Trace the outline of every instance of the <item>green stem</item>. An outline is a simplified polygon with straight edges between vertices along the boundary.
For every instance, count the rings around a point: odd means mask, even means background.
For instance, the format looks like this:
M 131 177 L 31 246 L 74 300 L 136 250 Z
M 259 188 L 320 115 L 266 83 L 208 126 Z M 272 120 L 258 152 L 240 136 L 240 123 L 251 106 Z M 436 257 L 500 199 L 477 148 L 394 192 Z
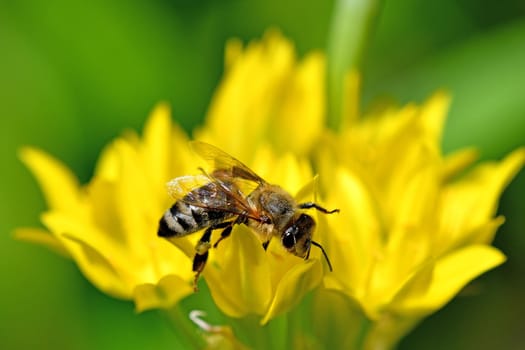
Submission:
M 185 345 L 185 348 L 192 349 L 202 349 L 206 346 L 206 342 L 204 338 L 200 335 L 198 330 L 196 326 L 192 323 L 187 314 L 182 311 L 180 307 L 176 306 L 164 312 L 164 313 L 170 322 L 175 333 L 178 337 L 178 340 Z
M 365 343 L 370 330 L 373 324 L 368 318 L 364 317 L 363 316 L 361 323 L 361 324 L 356 340 L 354 349 L 364 349 L 365 347 Z
M 358 69 L 362 61 L 363 55 L 380 8 L 384 0 L 337 0 L 334 7 L 328 41 L 328 70 L 327 74 L 328 104 L 328 126 L 334 130 L 338 130 L 341 125 L 342 112 L 344 93 L 344 83 L 345 75 L 350 71 L 354 69 Z
M 268 349 L 272 348 L 271 343 L 271 335 L 268 331 L 268 325 L 262 327 L 259 323 L 260 318 L 253 315 L 238 319 L 230 319 L 231 324 L 238 339 L 252 349 Z
M 297 307 L 287 314 L 288 320 L 288 348 L 312 349 L 327 348 L 336 348 L 326 339 L 321 339 L 316 332 L 315 329 L 318 324 L 313 311 L 313 307 L 316 290 L 315 290 L 306 294 L 301 302 Z

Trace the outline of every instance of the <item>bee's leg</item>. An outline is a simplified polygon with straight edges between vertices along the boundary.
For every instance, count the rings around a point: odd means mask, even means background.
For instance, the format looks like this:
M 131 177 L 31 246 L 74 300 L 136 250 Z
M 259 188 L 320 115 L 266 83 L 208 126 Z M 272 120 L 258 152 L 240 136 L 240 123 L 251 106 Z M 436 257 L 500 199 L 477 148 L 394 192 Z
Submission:
M 193 265 L 192 269 L 195 273 L 194 284 L 194 291 L 198 291 L 197 285 L 198 279 L 206 264 L 208 257 L 208 251 L 211 246 L 210 244 L 211 234 L 214 227 L 208 227 L 205 231 L 203 235 L 198 242 L 196 246 L 196 253 L 193 260 Z
M 194 290 L 197 291 L 197 285 L 198 279 L 204 268 L 206 264 L 209 255 L 208 251 L 211 247 L 211 235 L 213 230 L 218 229 L 225 228 L 221 235 L 221 238 L 214 244 L 214 248 L 221 239 L 228 237 L 231 231 L 233 223 L 231 222 L 223 222 L 207 228 L 202 236 L 198 242 L 195 249 L 196 253 L 193 260 L 193 265 L 192 269 L 195 273 L 194 286 Z M 228 230 L 228 228 L 230 232 L 224 232 Z
M 338 209 L 330 210 L 330 211 L 320 206 L 313 202 L 306 202 L 298 205 L 299 208 L 302 209 L 309 209 L 313 208 L 325 214 L 330 214 L 335 213 L 341 211 Z
M 219 242 L 228 237 L 229 237 L 232 231 L 234 225 L 243 223 L 247 220 L 246 219 L 243 215 L 239 215 L 236 219 L 235 221 L 226 222 L 218 225 L 214 226 L 214 230 L 216 228 L 224 228 L 219 239 L 214 243 L 213 247 L 217 249 Z
M 267 241 L 262 243 L 262 245 L 265 251 L 266 251 L 268 246 L 270 242 L 270 240 Z
M 221 233 L 221 235 L 219 239 L 214 243 L 213 247 L 216 249 L 219 243 L 219 242 L 228 237 L 229 237 L 233 228 L 233 224 L 232 223 L 228 223 L 230 224 L 226 227 L 224 229 Z

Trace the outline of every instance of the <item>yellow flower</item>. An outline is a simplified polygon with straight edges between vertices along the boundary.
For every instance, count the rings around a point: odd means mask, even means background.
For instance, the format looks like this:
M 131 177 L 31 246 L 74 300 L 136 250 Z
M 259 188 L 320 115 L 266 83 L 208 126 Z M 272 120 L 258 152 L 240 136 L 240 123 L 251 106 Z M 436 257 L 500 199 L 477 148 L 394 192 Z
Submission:
M 325 287 L 342 293 L 357 303 L 371 323 L 370 330 L 363 343 L 372 348 L 393 345 L 405 331 L 423 317 L 442 307 L 471 280 L 486 271 L 504 262 L 505 256 L 490 244 L 498 227 L 503 223 L 503 217 L 494 217 L 499 195 L 525 162 L 525 149 L 517 150 L 498 163 L 484 163 L 467 172 L 467 168 L 475 159 L 476 153 L 469 148 L 445 157 L 440 152 L 441 133 L 449 102 L 445 94 L 437 93 L 422 106 L 409 105 L 400 109 L 390 108 L 349 124 L 338 136 L 332 136 L 319 157 L 321 166 L 320 177 L 328 197 L 327 201 L 341 209 L 341 214 L 326 222 L 329 234 L 327 245 L 334 267 L 334 272 L 325 276 Z
M 40 151 L 28 148 L 22 151 L 22 158 L 38 179 L 48 200 L 49 210 L 41 218 L 49 233 L 38 229 L 18 229 L 18 237 L 57 247 L 75 260 L 88 279 L 104 292 L 120 298 L 134 299 L 138 310 L 170 306 L 191 293 L 193 277 L 191 265 L 199 233 L 181 238 L 171 239 L 171 243 L 157 236 L 158 223 L 165 210 L 173 204 L 166 191 L 166 183 L 177 176 L 196 174 L 201 163 L 189 150 L 187 136 L 171 123 L 167 106 L 159 105 L 149 119 L 142 139 L 131 132 L 114 141 L 102 154 L 93 179 L 85 186 L 79 186 L 76 179 L 62 164 Z M 228 44 L 226 75 L 214 98 L 205 126 L 196 132 L 197 138 L 218 146 L 243 161 L 268 182 L 278 184 L 291 194 L 308 193 L 303 187 L 310 188 L 314 173 L 306 156 L 321 135 L 323 120 L 323 61 L 320 54 L 313 54 L 297 65 L 291 44 L 275 32 L 270 32 L 263 41 L 250 44 L 244 51 L 236 40 Z M 216 304 L 227 315 L 235 317 L 257 314 L 263 323 L 293 307 L 301 300 L 303 295 L 321 283 L 324 270 L 318 249 L 313 250 L 308 261 L 289 254 L 281 245 L 279 239 L 275 239 L 265 252 L 257 237 L 245 227 L 240 226 L 212 252 L 203 274 Z M 302 116 L 305 124 L 297 128 L 296 113 Z
M 170 202 L 164 191 L 166 179 L 192 171 L 196 165 L 186 152 L 176 152 L 187 147 L 187 139 L 181 131 L 171 125 L 168 108 L 161 104 L 152 114 L 145 128 L 143 141 L 131 132 L 111 143 L 102 153 L 91 181 L 85 186 L 79 186 L 77 179 L 65 166 L 44 152 L 31 148 L 21 150 L 21 158 L 37 178 L 43 190 L 49 209 L 41 217 L 43 223 L 49 231 L 31 228 L 21 228 L 16 231 L 17 237 L 45 244 L 58 249 L 74 259 L 87 278 L 102 291 L 118 298 L 134 299 L 138 310 L 154 307 L 167 307 L 193 291 L 187 281 L 192 278 L 191 263 L 183 252 L 157 237 L 156 231 L 159 215 Z M 190 242 L 181 239 L 181 245 L 191 250 Z
M 318 322 L 313 331 L 326 347 L 355 348 L 391 347 L 422 318 L 443 306 L 470 280 L 505 261 L 504 255 L 489 244 L 504 218 L 494 217 L 499 194 L 525 162 L 525 149 L 517 150 L 500 162 L 484 163 L 469 170 L 477 155 L 470 148 L 444 157 L 440 149 L 441 133 L 449 102 L 446 94 L 438 93 L 422 106 L 409 105 L 402 108 L 383 108 L 360 120 L 357 108 L 357 74 L 350 74 L 345 82 L 352 91 L 343 107 L 345 115 L 338 134 L 325 129 L 325 64 L 322 54 L 314 52 L 298 63 L 292 45 L 275 31 L 270 31 L 261 42 L 253 42 L 245 48 L 236 40 L 227 45 L 225 75 L 212 101 L 205 124 L 194 133 L 195 138 L 213 144 L 242 161 L 270 183 L 278 184 L 301 201 L 314 200 L 317 189 L 314 170 L 319 173 L 319 202 L 330 209 L 339 208 L 341 213 L 328 216 L 316 215 L 318 226 L 313 238 L 324 246 L 334 268 L 330 273 L 319 249 L 313 249 L 307 261 L 286 252 L 276 238 L 265 251 L 256 235 L 241 225 L 211 253 L 203 277 L 217 306 L 228 316 L 238 318 L 253 315 L 263 324 L 295 307 L 310 290 L 313 297 L 303 304 Z M 93 178 L 86 186 L 80 186 L 69 170 L 46 154 L 34 149 L 22 150 L 22 158 L 40 182 L 50 207 L 41 219 L 49 232 L 38 229 L 18 229 L 17 236 L 45 244 L 72 257 L 89 280 L 104 292 L 117 297 L 134 300 L 138 310 L 158 307 L 167 308 L 192 292 L 192 262 L 199 233 L 168 241 L 157 237 L 157 224 L 164 211 L 173 204 L 166 191 L 165 183 L 176 176 L 196 174 L 201 163 L 187 148 L 187 136 L 171 123 L 168 108 L 160 104 L 149 119 L 142 138 L 130 132 L 113 142 L 102 154 Z M 215 338 L 222 342 L 234 339 L 230 328 L 224 327 Z M 305 337 L 289 344 L 307 344 Z M 218 238 L 215 231 L 212 242 Z

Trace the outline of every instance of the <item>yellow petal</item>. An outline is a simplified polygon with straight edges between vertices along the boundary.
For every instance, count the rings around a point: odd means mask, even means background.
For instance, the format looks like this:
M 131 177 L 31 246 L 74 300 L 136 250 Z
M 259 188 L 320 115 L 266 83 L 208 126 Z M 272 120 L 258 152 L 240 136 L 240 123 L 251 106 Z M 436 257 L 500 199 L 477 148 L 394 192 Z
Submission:
M 471 234 L 467 235 L 467 241 L 476 244 L 491 244 L 498 229 L 505 221 L 505 217 L 500 216 L 493 219 L 482 225 L 474 230 Z
M 82 272 L 93 284 L 106 293 L 115 297 L 127 299 L 131 298 L 131 292 L 130 285 L 126 284 L 127 277 L 119 273 L 123 270 L 117 268 L 110 258 L 106 256 L 99 250 L 79 238 L 65 234 L 59 237 L 64 238 L 63 243 L 67 246 Z M 77 246 L 75 250 L 74 244 Z
M 234 38 L 228 40 L 226 44 L 224 61 L 225 63 L 225 70 L 228 71 L 237 61 L 242 55 L 243 49 L 243 45 L 240 39 Z
M 339 169 L 336 173 L 335 180 L 332 186 L 334 192 L 329 196 L 329 203 L 334 203 L 335 207 L 340 208 L 340 213 L 332 215 L 326 219 L 332 232 L 325 237 L 329 244 L 327 247 L 334 270 L 331 275 L 342 283 L 351 294 L 358 299 L 364 296 L 368 287 L 370 276 L 375 262 L 382 237 L 380 224 L 373 198 L 361 180 L 347 169 Z
M 229 239 L 222 241 L 214 251 L 215 255 L 214 263 L 208 265 L 204 272 L 204 276 L 211 292 L 214 301 L 223 312 L 232 317 L 240 317 L 252 313 L 261 315 L 266 312 L 272 295 L 270 273 L 268 259 L 259 239 L 247 228 L 242 226 L 235 228 Z
M 26 147 L 20 150 L 20 158 L 31 171 L 36 178 L 43 192 L 49 207 L 55 209 L 64 211 L 70 213 L 76 212 L 79 204 L 78 183 L 77 179 L 67 167 L 57 160 L 46 153 L 34 148 Z
M 144 168 L 151 186 L 152 190 L 158 189 L 165 197 L 165 183 L 175 177 L 197 171 L 196 156 L 191 152 L 188 143 L 188 137 L 184 131 L 177 125 L 172 123 L 170 109 L 167 104 L 162 103 L 157 105 L 148 119 L 144 129 L 144 139 L 140 151 Z
M 104 147 L 98 159 L 95 169 L 95 176 L 109 181 L 118 181 L 118 177 L 122 174 L 119 173 L 120 171 L 118 164 L 118 151 L 116 148 L 116 142 L 114 141 Z
M 429 139 L 430 143 L 438 147 L 440 144 L 443 128 L 450 104 L 451 97 L 443 91 L 441 91 L 436 93 L 428 99 L 422 107 L 421 116 L 422 124 L 424 128 L 424 131 Z
M 386 144 L 383 155 L 377 161 L 381 163 L 378 167 L 382 169 L 376 173 L 375 183 L 379 190 L 377 194 L 382 197 L 380 201 L 387 226 L 394 227 L 401 225 L 415 225 L 426 222 L 426 218 L 432 218 L 434 213 L 428 213 L 434 210 L 433 206 L 437 195 L 439 183 L 439 171 L 440 159 L 436 150 L 424 144 L 421 139 L 421 134 L 416 125 L 407 125 Z M 414 120 L 414 124 L 419 124 L 418 120 Z M 414 213 L 410 213 L 413 209 Z
M 65 246 L 53 235 L 49 232 L 41 229 L 35 228 L 17 228 L 14 234 L 15 238 L 26 241 L 34 243 L 41 244 L 66 257 L 71 257 Z
M 461 236 L 454 241 L 452 245 L 450 241 L 448 247 L 451 250 L 462 247 L 472 244 L 491 244 L 498 229 L 505 221 L 504 217 L 500 216 L 485 222 L 475 227 L 469 231 L 462 232 Z
M 107 180 L 107 179 L 97 174 L 86 187 L 86 198 L 90 204 L 89 208 L 90 218 L 93 225 L 102 232 L 111 232 L 111 235 L 105 235 L 107 239 L 117 242 L 126 242 L 126 237 L 123 226 L 123 222 L 127 218 L 119 216 L 120 212 L 119 209 L 120 203 L 118 200 L 115 183 Z
M 213 144 L 244 161 L 251 159 L 253 152 L 264 138 L 262 136 L 267 132 L 270 120 L 276 109 L 282 102 L 282 97 L 288 86 L 288 82 L 295 60 L 293 46 L 276 31 L 269 31 L 261 42 L 253 42 L 246 48 L 242 54 L 238 54 L 234 65 L 230 67 L 213 97 L 206 120 L 206 127 L 195 133 L 196 138 Z
M 282 101 L 275 112 L 268 133 L 269 138 L 273 140 L 279 150 L 291 151 L 298 155 L 304 154 L 310 151 L 317 142 L 323 127 L 325 115 L 325 102 L 324 85 L 325 81 L 324 70 L 325 66 L 324 57 L 321 53 L 315 53 L 307 56 L 291 75 L 286 90 L 281 98 Z
M 167 275 L 159 280 L 157 284 L 147 283 L 137 285 L 133 291 L 133 296 L 135 303 L 136 311 L 141 312 L 145 310 L 156 308 L 169 308 L 174 305 L 187 295 L 193 293 L 193 287 L 186 281 L 175 275 Z
M 116 207 L 119 212 L 119 217 L 122 218 L 122 231 L 129 249 L 136 254 L 140 254 L 144 247 L 148 242 L 148 238 L 154 237 L 156 233 L 158 219 L 165 208 L 162 207 L 157 197 L 153 196 L 149 186 L 147 178 L 142 170 L 139 153 L 127 143 L 123 141 L 116 144 L 119 154 L 118 164 L 121 172 L 123 175 L 116 184 L 116 201 L 120 204 Z M 136 204 L 141 202 L 141 206 Z
M 171 151 L 170 147 L 171 139 L 171 130 L 170 109 L 167 104 L 163 103 L 157 105 L 149 117 L 144 128 L 144 136 L 143 147 L 145 168 L 147 171 L 151 181 L 157 184 L 159 188 L 168 181 L 170 176 L 168 166 L 171 162 Z M 181 153 L 185 151 L 181 150 Z
M 414 168 L 407 164 L 410 169 L 402 170 L 403 174 L 399 176 L 391 175 L 397 179 L 390 190 L 390 198 L 392 201 L 388 207 L 390 232 L 391 233 L 395 232 L 398 228 L 406 229 L 416 227 L 420 228 L 424 227 L 430 230 L 434 229 L 435 225 L 436 202 L 438 197 L 440 183 L 438 161 L 432 162 L 430 160 L 425 164 L 413 164 Z M 428 237 L 428 233 L 421 234 Z
M 466 238 L 471 232 L 487 222 L 496 212 L 499 197 L 504 189 L 520 169 L 525 161 L 525 147 L 510 153 L 502 162 L 485 162 L 478 166 L 468 174 L 459 180 L 446 186 L 442 193 L 439 213 L 440 223 L 438 227 L 439 236 L 436 237 L 435 248 L 435 255 L 439 255 L 456 246 L 459 242 L 464 243 Z M 471 236 L 474 241 L 477 239 Z
M 380 305 L 391 298 L 401 285 L 406 276 L 410 274 L 413 269 L 427 259 L 432 248 L 433 238 L 430 234 L 436 227 L 435 211 L 439 184 L 439 170 L 436 164 L 430 164 L 413 172 L 411 179 L 407 176 L 406 182 L 403 187 L 399 189 L 399 196 L 397 206 L 389 209 L 390 213 L 387 235 L 381 250 L 376 253 L 378 257 L 370 283 L 370 289 L 367 295 L 368 305 Z
M 294 199 L 300 203 L 308 201 L 313 199 L 314 202 L 318 202 L 317 193 L 319 185 L 319 176 L 315 175 L 311 180 L 303 185 L 294 195 Z
M 433 269 L 425 268 L 421 270 L 421 274 L 431 275 L 431 282 L 424 292 L 413 293 L 412 288 L 417 288 L 417 281 L 426 277 L 416 274 L 412 280 L 408 282 L 404 289 L 399 293 L 392 307 L 393 309 L 403 313 L 418 315 L 429 313 L 442 307 L 451 299 L 470 281 L 485 272 L 501 264 L 505 261 L 505 256 L 498 250 L 492 247 L 484 245 L 472 245 L 454 252 L 438 260 Z
M 277 285 L 277 289 L 274 296 L 267 313 L 261 320 L 261 325 L 265 324 L 271 319 L 291 309 L 301 301 L 305 294 L 320 284 L 323 275 L 322 271 L 322 267 L 319 260 L 310 260 L 297 264 L 286 273 Z
M 467 149 L 462 149 L 451 154 L 446 157 L 444 163 L 442 171 L 442 177 L 444 182 L 450 181 L 453 177 L 459 174 L 469 166 L 474 163 L 478 157 L 479 153 L 476 149 L 472 148 L 465 148 Z
M 131 285 L 136 282 L 132 276 L 137 272 L 129 266 L 134 264 L 133 256 L 123 247 L 111 241 L 111 236 L 99 231 L 88 223 L 69 216 L 63 213 L 54 211 L 42 214 L 42 222 L 66 248 L 86 277 L 99 288 L 109 294 L 123 298 L 131 298 Z

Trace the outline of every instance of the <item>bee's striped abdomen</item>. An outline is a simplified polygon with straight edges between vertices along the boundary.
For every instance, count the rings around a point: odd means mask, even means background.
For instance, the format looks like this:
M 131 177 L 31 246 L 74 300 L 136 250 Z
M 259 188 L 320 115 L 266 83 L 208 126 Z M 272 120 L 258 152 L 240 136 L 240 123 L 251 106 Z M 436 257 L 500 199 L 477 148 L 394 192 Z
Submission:
M 159 223 L 158 236 L 165 237 L 179 237 L 187 235 L 213 225 L 223 222 L 232 217 L 230 213 L 218 210 L 213 210 L 188 204 L 182 201 L 177 201 L 173 206 L 164 213 Z

